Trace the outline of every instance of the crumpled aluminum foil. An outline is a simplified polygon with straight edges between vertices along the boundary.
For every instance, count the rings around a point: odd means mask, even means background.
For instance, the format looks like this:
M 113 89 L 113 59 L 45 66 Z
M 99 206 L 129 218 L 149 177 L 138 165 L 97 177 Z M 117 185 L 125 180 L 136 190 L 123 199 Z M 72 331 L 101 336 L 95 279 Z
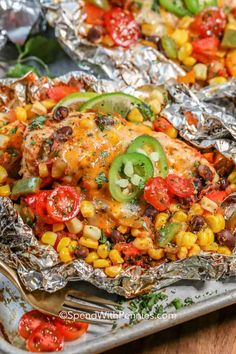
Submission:
M 152 290 L 156 290 L 180 279 L 200 280 L 219 279 L 236 275 L 236 252 L 231 257 L 219 254 L 204 253 L 200 255 L 174 262 L 167 263 L 145 270 L 136 266 L 128 267 L 121 275 L 114 279 L 106 277 L 102 270 L 93 268 L 82 260 L 76 260 L 68 264 L 60 263 L 57 253 L 52 247 L 39 244 L 32 231 L 17 214 L 11 201 L 7 198 L 0 198 L 0 258 L 10 266 L 15 268 L 26 288 L 32 291 L 38 289 L 53 292 L 65 286 L 69 280 L 76 281 L 84 280 L 111 293 L 115 293 L 130 298 Z M 220 151 L 235 158 L 236 141 L 235 128 L 236 123 L 230 113 L 219 109 L 216 97 L 212 106 L 201 100 L 184 86 L 177 85 L 172 86 L 166 85 L 172 100 L 164 110 L 168 117 L 181 132 L 184 138 L 199 146 L 205 146 L 205 140 L 209 140 L 218 147 Z M 54 82 L 50 79 L 35 79 L 33 83 L 25 77 L 17 80 L 8 79 L 0 81 L 0 99 L 11 105 L 13 101 L 7 102 L 6 89 L 10 90 L 13 98 L 16 94 L 21 101 L 37 99 L 39 92 L 43 92 Z M 120 90 L 120 83 L 98 79 L 93 76 L 83 72 L 73 72 L 54 80 L 63 83 L 80 82 L 83 87 L 100 92 L 108 92 Z M 182 113 L 183 108 L 197 113 L 199 120 L 199 127 L 194 130 L 187 126 Z M 224 97 L 225 86 L 217 88 L 219 97 Z M 235 205 L 227 202 L 227 209 L 231 215 L 233 205 L 235 211 Z M 212 120 L 210 125 L 207 119 L 202 118 L 207 112 L 207 118 Z M 232 82 L 226 86 L 227 90 L 236 83 Z M 210 100 L 210 92 L 205 96 L 206 100 Z M 223 151 L 221 149 L 224 139 L 226 142 Z M 236 97 L 232 94 L 231 98 L 233 103 Z M 217 128 L 212 123 L 217 120 Z M 219 139 L 222 144 L 217 143 Z M 201 92 L 197 95 L 201 97 Z M 225 149 L 228 145 L 229 150 Z
M 48 23 L 55 28 L 55 34 L 58 40 L 69 55 L 78 62 L 79 67 L 85 70 L 89 70 L 93 69 L 96 75 L 114 80 L 119 80 L 124 83 L 124 87 L 128 85 L 136 88 L 146 84 L 153 83 L 161 85 L 168 80 L 175 79 L 179 75 L 184 75 L 185 71 L 176 64 L 169 60 L 157 50 L 151 47 L 139 44 L 135 45 L 128 49 L 118 48 L 107 48 L 91 43 L 85 39 L 86 30 L 84 21 L 86 16 L 83 12 L 84 0 L 72 0 L 68 1 L 62 0 L 39 0 L 45 12 Z
M 0 49 L 2 49 L 6 43 L 7 39 L 11 40 L 13 43 L 21 45 L 23 44 L 34 26 L 34 31 L 38 31 L 41 20 L 40 18 L 42 14 L 41 8 L 37 0 L 0 0 L 0 14 L 1 12 L 0 21 Z

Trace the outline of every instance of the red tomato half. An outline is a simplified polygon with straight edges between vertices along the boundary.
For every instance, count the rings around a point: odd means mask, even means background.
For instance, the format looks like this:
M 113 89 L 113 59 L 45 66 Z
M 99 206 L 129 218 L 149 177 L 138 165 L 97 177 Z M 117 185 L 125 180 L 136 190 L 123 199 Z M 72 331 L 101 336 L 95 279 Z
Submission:
M 145 186 L 144 191 L 144 199 L 155 208 L 160 211 L 165 211 L 163 210 L 169 209 L 168 208 L 170 204 L 170 197 L 168 193 L 168 188 L 166 182 L 163 178 L 159 177 L 154 177 L 156 178 L 150 178 Z
M 166 179 L 166 181 L 168 188 L 169 192 L 180 197 L 186 197 L 190 196 L 194 194 L 194 186 L 191 179 L 176 175 L 177 174 L 169 174 Z
M 58 86 L 52 87 L 48 89 L 47 93 L 48 97 L 52 99 L 57 102 L 61 100 L 63 98 L 70 94 L 80 91 L 78 87 L 64 85 L 60 85 Z
M 49 215 L 47 208 L 47 202 L 48 198 L 51 194 L 51 191 L 43 191 L 41 192 L 36 194 L 36 199 L 37 197 L 35 211 L 38 216 L 46 223 L 49 224 L 53 224 L 57 222 Z
M 26 313 L 21 317 L 18 328 L 19 335 L 25 339 L 27 339 L 32 333 L 36 329 L 41 325 L 48 324 L 50 321 L 50 317 L 47 316 L 36 310 L 32 310 L 32 311 Z
M 192 55 L 196 60 L 205 64 L 209 64 L 216 56 L 218 48 L 220 44 L 219 40 L 214 37 L 210 37 L 212 38 L 205 38 L 196 40 L 192 42 L 192 44 L 193 50 Z
M 86 18 L 86 22 L 89 24 L 93 25 L 102 26 L 104 22 L 104 17 L 105 11 L 102 9 L 98 7 L 91 4 L 86 4 L 84 8 L 85 11 L 87 16 Z
M 191 24 L 190 26 L 190 30 L 195 34 L 199 35 L 201 38 L 212 37 L 212 36 L 221 37 L 224 31 L 226 24 L 226 16 L 222 10 L 218 8 L 214 7 L 210 8 L 208 8 L 201 12 L 200 14 L 196 16 L 194 20 Z
M 51 324 L 41 324 L 28 338 L 26 344 L 27 349 L 31 352 L 55 352 L 60 351 L 63 349 L 64 345 L 64 339 L 61 333 L 57 330 L 55 326 Z
M 124 257 L 134 257 L 140 254 L 142 252 L 136 248 L 132 243 L 118 243 L 115 245 L 115 249 L 121 252 L 126 256 Z
M 140 31 L 139 27 L 134 18 L 132 14 L 124 11 L 120 8 L 113 8 L 105 13 L 104 17 L 106 29 L 115 43 L 120 46 L 127 48 L 136 43 L 140 36 Z
M 88 324 L 79 322 L 65 321 L 61 320 L 60 318 L 56 318 L 54 321 L 54 325 L 56 326 L 58 332 L 63 336 L 65 341 L 71 341 L 75 340 L 79 338 L 85 333 L 87 332 L 88 328 Z
M 153 127 L 155 131 L 165 132 L 168 128 L 172 127 L 172 124 L 166 119 L 162 117 L 161 117 L 157 119 L 153 122 Z
M 212 191 L 208 193 L 207 192 L 206 197 L 210 199 L 218 204 L 221 204 L 226 197 L 227 196 L 227 192 L 225 191 Z
M 79 213 L 80 203 L 80 194 L 76 188 L 68 186 L 61 186 L 54 189 L 50 194 L 47 199 L 46 204 L 46 209 L 48 213 L 49 217 L 51 217 L 54 221 L 59 222 L 64 222 L 72 219 Z

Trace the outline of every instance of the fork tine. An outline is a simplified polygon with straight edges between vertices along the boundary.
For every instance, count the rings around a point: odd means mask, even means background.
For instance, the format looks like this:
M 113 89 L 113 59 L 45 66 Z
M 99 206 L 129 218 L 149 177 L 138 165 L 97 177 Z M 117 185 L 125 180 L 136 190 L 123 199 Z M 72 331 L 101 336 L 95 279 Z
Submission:
M 88 311 L 92 311 L 108 313 L 113 314 L 111 313 L 116 313 L 118 312 L 114 310 L 114 311 L 110 309 L 110 312 L 107 307 L 102 307 L 94 305 L 87 304 L 79 301 L 81 300 L 70 296 L 67 296 L 64 302 L 65 305 L 71 306 L 78 309 Z
M 78 299 L 85 300 L 83 301 L 90 302 L 100 304 L 106 306 L 118 306 L 120 305 L 111 300 L 101 298 L 94 295 L 88 294 L 86 294 L 82 292 L 77 290 L 72 289 L 68 291 L 68 295 L 70 295 Z
M 63 311 L 71 311 L 75 314 L 74 319 L 74 320 L 78 322 L 82 322 L 92 324 L 107 324 L 112 325 L 115 319 L 113 318 L 109 318 L 97 317 L 97 320 L 95 316 L 94 315 L 92 319 L 92 315 L 96 313 L 88 313 L 80 311 L 78 311 L 70 306 L 63 305 L 62 307 Z M 87 318 L 86 316 L 87 314 Z M 82 316 L 79 316 L 80 315 Z M 89 315 L 91 316 L 88 316 Z

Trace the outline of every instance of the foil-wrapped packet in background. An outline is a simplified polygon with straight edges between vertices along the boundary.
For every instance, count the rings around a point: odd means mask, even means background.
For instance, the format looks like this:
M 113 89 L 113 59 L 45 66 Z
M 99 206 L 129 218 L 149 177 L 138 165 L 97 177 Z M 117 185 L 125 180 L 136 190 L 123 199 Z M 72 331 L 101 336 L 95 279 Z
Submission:
M 45 12 L 48 23 L 55 28 L 55 36 L 69 55 L 78 62 L 79 67 L 90 72 L 91 68 L 97 76 L 108 78 L 114 80 L 119 80 L 124 83 L 124 87 L 129 86 L 138 87 L 150 83 L 158 84 L 160 85 L 171 79 L 175 79 L 179 75 L 184 75 L 184 70 L 174 63 L 165 58 L 159 51 L 151 47 L 140 44 L 137 44 L 128 49 L 119 47 L 113 48 L 107 48 L 100 45 L 93 44 L 86 40 L 86 36 L 85 14 L 83 10 L 84 4 L 84 0 L 72 0 L 68 1 L 62 0 L 39 0 Z
M 236 252 L 231 256 L 219 254 L 205 253 L 175 262 L 165 263 L 149 269 L 143 269 L 138 266 L 133 266 L 123 271 L 121 275 L 116 278 L 108 278 L 102 270 L 93 268 L 82 260 L 76 260 L 67 264 L 61 263 L 56 252 L 53 248 L 39 243 L 31 230 L 21 219 L 17 214 L 9 198 L 0 198 L 0 258 L 16 269 L 24 285 L 31 291 L 40 289 L 52 292 L 64 287 L 69 280 L 78 281 L 84 280 L 111 293 L 115 293 L 129 298 L 158 289 L 180 279 L 198 280 L 219 279 L 236 275 Z M 171 85 L 165 84 L 171 98 L 168 105 L 163 112 L 173 123 L 177 127 L 184 138 L 197 146 L 204 147 L 209 145 L 209 141 L 223 153 L 233 158 L 235 162 L 236 140 L 236 121 L 227 109 L 220 109 L 217 104 L 218 100 L 227 95 L 225 89 L 229 91 L 231 84 L 215 87 L 213 95 L 217 91 L 218 98 L 215 97 L 212 105 L 202 100 L 202 92 L 200 91 L 197 96 L 182 85 Z M 79 83 L 83 88 L 101 92 L 120 91 L 120 83 L 109 80 L 101 80 L 91 75 L 80 71 L 70 73 L 54 80 L 43 78 L 29 81 L 26 77 L 16 80 L 8 79 L 0 81 L 0 99 L 7 105 L 12 105 L 14 100 L 22 102 L 38 99 L 40 93 L 45 92 L 48 88 L 56 83 Z M 195 113 L 198 121 L 196 128 L 188 126 L 185 119 L 184 110 Z M 227 204 L 227 210 L 231 216 L 235 210 L 235 202 L 233 197 Z M 228 95 L 232 107 L 235 103 L 234 87 L 232 87 L 232 95 Z M 206 101 L 210 101 L 212 95 L 208 92 L 203 96 Z M 138 94 L 134 87 L 127 87 L 127 91 Z M 6 101 L 10 92 L 11 100 Z

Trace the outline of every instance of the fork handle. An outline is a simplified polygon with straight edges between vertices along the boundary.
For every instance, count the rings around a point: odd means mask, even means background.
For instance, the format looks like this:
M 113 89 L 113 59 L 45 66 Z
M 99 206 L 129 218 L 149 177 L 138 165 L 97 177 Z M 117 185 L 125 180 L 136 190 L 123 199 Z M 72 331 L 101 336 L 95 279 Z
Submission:
M 0 261 L 0 273 L 1 273 L 5 276 L 20 290 L 23 290 L 21 289 L 21 285 L 20 283 L 16 272 L 2 261 L 1 259 Z

